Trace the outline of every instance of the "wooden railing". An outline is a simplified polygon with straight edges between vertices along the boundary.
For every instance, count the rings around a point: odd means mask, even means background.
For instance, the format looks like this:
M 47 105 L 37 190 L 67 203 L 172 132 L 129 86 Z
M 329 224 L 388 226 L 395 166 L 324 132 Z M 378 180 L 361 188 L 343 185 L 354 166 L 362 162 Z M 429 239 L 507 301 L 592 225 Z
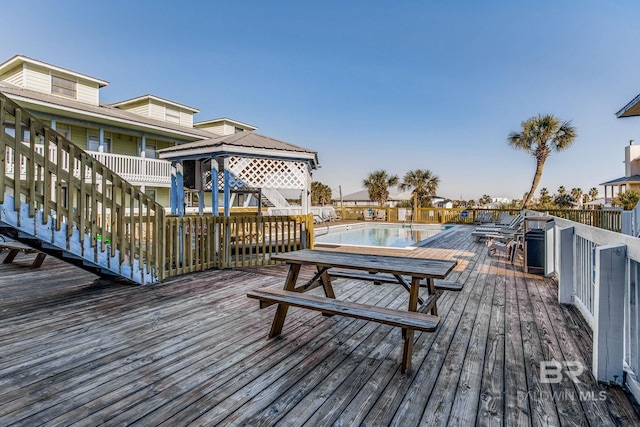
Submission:
M 5 96 L 0 93 L 0 189 L 0 203 L 5 213 L 0 219 L 7 224 L 50 244 L 105 269 L 142 283 L 163 279 L 163 270 L 155 268 L 161 264 L 161 249 L 157 243 L 162 241 L 164 214 L 163 208 L 103 164 L 53 130 Z M 29 131 L 29 143 L 20 141 L 24 129 Z M 21 165 L 21 167 L 8 167 L 8 165 Z
M 256 216 L 236 215 L 228 217 L 187 215 L 182 217 L 174 216 L 167 216 L 165 226 L 164 258 L 165 262 L 165 276 L 172 276 L 214 268 L 230 268 L 268 265 L 276 263 L 270 258 L 274 254 L 313 247 L 313 220 L 311 215 L 301 216 Z

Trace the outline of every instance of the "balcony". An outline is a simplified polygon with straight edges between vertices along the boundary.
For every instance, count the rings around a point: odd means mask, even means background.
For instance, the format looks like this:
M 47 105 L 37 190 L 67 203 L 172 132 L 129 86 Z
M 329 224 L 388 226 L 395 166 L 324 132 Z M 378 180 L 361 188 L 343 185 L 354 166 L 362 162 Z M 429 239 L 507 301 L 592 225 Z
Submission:
M 105 165 L 111 170 L 135 186 L 171 187 L 171 162 L 164 160 L 146 158 L 143 152 L 140 157 L 120 154 L 108 153 L 97 151 L 87 151 L 88 154 Z M 14 157 L 13 150 L 9 147 L 7 147 L 6 157 L 7 161 L 6 174 L 10 177 L 14 172 Z M 26 158 L 20 155 L 20 173 L 23 179 L 26 177 Z M 49 146 L 49 159 L 55 162 L 57 158 L 57 148 L 54 146 Z M 69 158 L 68 153 L 64 152 L 62 160 L 62 166 L 64 170 L 69 170 Z M 40 146 L 36 145 L 36 154 L 44 155 L 44 145 Z M 80 166 L 78 162 L 74 165 L 75 176 L 80 176 Z M 22 142 L 26 147 L 29 143 Z M 90 175 L 86 177 L 90 180 Z

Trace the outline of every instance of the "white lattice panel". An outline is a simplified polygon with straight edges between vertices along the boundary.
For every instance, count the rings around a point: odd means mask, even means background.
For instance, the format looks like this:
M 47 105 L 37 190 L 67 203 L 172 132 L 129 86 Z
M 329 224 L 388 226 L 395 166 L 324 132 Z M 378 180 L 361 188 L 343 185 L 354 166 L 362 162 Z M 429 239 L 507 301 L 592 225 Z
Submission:
M 229 160 L 229 168 L 236 179 L 243 182 L 246 186 L 260 188 L 264 187 L 286 189 L 299 189 L 310 188 L 311 176 L 306 163 L 302 162 L 239 157 L 231 157 Z

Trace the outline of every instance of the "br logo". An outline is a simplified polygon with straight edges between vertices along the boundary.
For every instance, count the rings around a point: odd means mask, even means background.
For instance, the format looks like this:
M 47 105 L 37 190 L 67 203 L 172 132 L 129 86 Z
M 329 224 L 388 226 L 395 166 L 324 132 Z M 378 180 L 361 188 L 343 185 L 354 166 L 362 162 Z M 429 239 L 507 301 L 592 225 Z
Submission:
M 565 375 L 567 377 L 577 384 L 582 382 L 577 378 L 584 372 L 584 367 L 582 363 L 577 361 L 540 361 L 540 383 L 560 383 Z

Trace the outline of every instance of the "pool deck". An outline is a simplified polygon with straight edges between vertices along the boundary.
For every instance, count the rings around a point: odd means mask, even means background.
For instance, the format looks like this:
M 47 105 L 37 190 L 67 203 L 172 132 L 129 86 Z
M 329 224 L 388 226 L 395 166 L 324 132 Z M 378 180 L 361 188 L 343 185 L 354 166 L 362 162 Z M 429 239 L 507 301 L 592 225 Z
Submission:
M 622 388 L 597 384 L 587 370 L 575 384 L 567 378 L 557 385 L 539 381 L 540 362 L 556 359 L 591 365 L 591 332 L 574 309 L 557 304 L 557 287 L 553 280 L 523 272 L 520 260 L 511 266 L 504 256 L 488 256 L 485 244 L 476 242 L 470 233 L 473 227 L 463 227 L 429 241 L 429 247 L 394 251 L 409 256 L 459 260 L 451 278 L 465 283 L 462 292 L 446 292 L 439 302 L 440 325 L 434 333 L 416 333 L 413 367 L 407 374 L 400 374 L 401 329 L 340 316 L 326 317 L 309 310 L 291 308 L 281 338 L 266 339 L 275 307 L 260 310 L 256 301 L 246 297 L 247 291 L 265 286 L 282 288 L 287 270 L 285 265 L 236 270 L 213 270 L 177 277 L 158 285 L 143 287 L 101 280 L 84 271 L 48 256 L 40 269 L 30 269 L 34 255 L 20 254 L 12 264 L 0 264 L 0 425 L 232 425 L 271 426 L 368 425 L 372 426 L 565 425 L 620 426 L 640 425 L 640 418 Z M 408 294 L 401 286 L 372 284 L 343 278 L 334 283 L 339 298 L 397 308 L 407 305 Z M 385 249 L 367 248 L 370 252 L 385 253 Z M 312 272 L 304 269 L 303 276 L 309 278 Z M 354 247 L 333 249 L 357 251 Z

